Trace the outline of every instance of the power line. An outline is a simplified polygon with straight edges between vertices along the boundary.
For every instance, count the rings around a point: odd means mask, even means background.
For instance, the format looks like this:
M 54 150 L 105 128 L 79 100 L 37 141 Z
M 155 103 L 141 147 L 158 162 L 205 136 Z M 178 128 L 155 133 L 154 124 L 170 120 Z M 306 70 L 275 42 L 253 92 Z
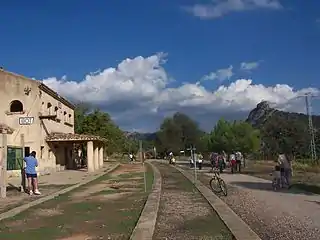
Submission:
M 312 116 L 312 112 L 311 99 L 313 95 L 309 93 L 306 93 L 305 96 L 306 107 L 306 111 L 308 116 L 308 122 L 310 137 L 311 137 L 310 142 L 310 147 L 311 157 L 313 161 L 316 161 L 317 159 L 316 147 L 315 142 L 315 137 L 313 125 Z
M 297 96 L 294 98 L 293 98 L 289 100 L 293 100 L 301 98 L 305 98 L 305 101 L 306 113 L 308 117 L 308 125 L 310 137 L 310 149 L 311 157 L 313 161 L 317 161 L 317 156 L 315 140 L 315 131 L 313 126 L 312 111 L 312 99 L 319 98 L 320 98 L 319 94 L 316 95 L 310 92 L 305 93 L 305 94 Z M 277 104 L 273 102 L 268 102 L 271 103 L 275 108 Z

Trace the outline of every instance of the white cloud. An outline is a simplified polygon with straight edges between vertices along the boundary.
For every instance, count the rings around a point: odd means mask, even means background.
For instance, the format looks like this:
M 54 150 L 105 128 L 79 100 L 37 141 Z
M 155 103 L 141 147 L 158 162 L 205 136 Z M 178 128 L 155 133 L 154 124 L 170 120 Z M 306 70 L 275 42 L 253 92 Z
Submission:
M 250 71 L 258 68 L 260 64 L 259 62 L 242 62 L 240 66 L 240 69 L 246 71 Z
M 255 107 L 260 101 L 264 100 L 272 102 L 283 109 L 297 111 L 303 111 L 304 100 L 295 98 L 306 92 L 320 93 L 318 89 L 305 89 L 295 90 L 291 87 L 285 84 L 278 84 L 274 86 L 266 86 L 259 84 L 254 84 L 252 80 L 248 79 L 239 79 L 226 86 L 222 85 L 212 92 L 205 88 L 200 82 L 194 83 L 184 83 L 177 87 L 169 87 L 170 81 L 168 75 L 163 67 L 164 61 L 164 54 L 158 54 L 148 57 L 144 57 L 140 56 L 133 59 L 128 59 L 124 60 L 115 68 L 107 68 L 101 71 L 88 75 L 81 81 L 68 81 L 66 77 L 59 79 L 54 77 L 42 80 L 44 83 L 72 101 L 85 101 L 96 105 L 109 112 L 120 126 L 126 129 L 130 129 L 134 128 L 139 129 L 154 130 L 164 117 L 177 111 L 181 111 L 189 114 L 199 121 L 203 127 L 208 128 L 212 127 L 216 119 L 222 116 L 226 116 L 232 118 L 239 116 L 245 117 L 251 109 Z
M 214 72 L 209 73 L 209 74 L 204 76 L 202 80 L 214 80 L 223 81 L 228 80 L 234 75 L 233 71 L 233 67 L 232 65 L 227 68 L 223 69 L 220 69 Z
M 203 19 L 207 19 L 218 18 L 223 16 L 232 12 L 238 12 L 258 9 L 262 9 L 277 10 L 283 8 L 279 0 L 211 0 L 211 3 L 207 4 L 196 4 L 192 6 L 184 7 L 183 8 L 195 16 Z

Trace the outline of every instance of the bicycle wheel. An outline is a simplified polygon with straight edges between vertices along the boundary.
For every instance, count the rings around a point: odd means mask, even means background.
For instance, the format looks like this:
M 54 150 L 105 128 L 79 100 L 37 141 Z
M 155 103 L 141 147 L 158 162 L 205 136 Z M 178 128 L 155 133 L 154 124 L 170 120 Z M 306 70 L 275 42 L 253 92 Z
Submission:
M 218 193 L 220 193 L 222 190 L 220 186 L 219 181 L 216 177 L 212 177 L 214 178 L 211 178 L 210 182 L 210 186 L 213 192 Z
M 219 179 L 219 183 L 221 191 L 224 195 L 225 196 L 227 196 L 227 186 L 223 179 Z
M 274 191 L 277 191 L 278 189 L 278 185 L 279 187 L 278 181 L 274 179 L 272 182 L 272 187 Z

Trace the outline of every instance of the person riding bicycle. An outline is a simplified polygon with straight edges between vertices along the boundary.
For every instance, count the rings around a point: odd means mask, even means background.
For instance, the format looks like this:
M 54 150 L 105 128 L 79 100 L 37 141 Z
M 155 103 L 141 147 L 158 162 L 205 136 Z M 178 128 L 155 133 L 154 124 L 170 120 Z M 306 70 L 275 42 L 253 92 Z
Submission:
M 173 152 L 171 150 L 169 153 L 169 164 L 173 163 L 172 162 L 173 157 L 174 158 Z
M 132 163 L 134 160 L 134 155 L 131 153 L 129 153 L 129 158 Z

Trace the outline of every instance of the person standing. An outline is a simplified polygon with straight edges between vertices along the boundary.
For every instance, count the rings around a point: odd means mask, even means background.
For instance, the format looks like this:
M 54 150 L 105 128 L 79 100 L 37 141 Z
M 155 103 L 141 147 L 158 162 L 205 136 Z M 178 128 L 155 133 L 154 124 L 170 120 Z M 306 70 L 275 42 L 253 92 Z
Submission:
M 230 157 L 229 161 L 230 160 L 231 172 L 233 175 L 234 171 L 237 171 L 237 167 L 236 156 L 233 154 L 231 154 Z
M 284 177 L 285 180 L 288 187 L 289 188 L 290 188 L 292 173 L 292 166 L 291 159 L 289 159 L 289 155 L 287 154 L 279 154 L 278 161 L 279 167 L 280 165 L 280 170 L 282 177 Z
M 237 151 L 239 152 L 236 152 L 235 156 L 236 164 L 236 168 L 239 173 L 241 172 L 242 157 L 242 156 L 241 152 Z
M 26 164 L 25 172 L 27 177 L 29 194 L 32 195 L 33 193 L 36 195 L 41 195 L 41 194 L 38 188 L 38 181 L 37 176 L 36 167 L 38 167 L 38 162 L 36 158 L 36 152 L 34 151 L 32 151 L 30 155 L 24 158 L 24 160 Z

